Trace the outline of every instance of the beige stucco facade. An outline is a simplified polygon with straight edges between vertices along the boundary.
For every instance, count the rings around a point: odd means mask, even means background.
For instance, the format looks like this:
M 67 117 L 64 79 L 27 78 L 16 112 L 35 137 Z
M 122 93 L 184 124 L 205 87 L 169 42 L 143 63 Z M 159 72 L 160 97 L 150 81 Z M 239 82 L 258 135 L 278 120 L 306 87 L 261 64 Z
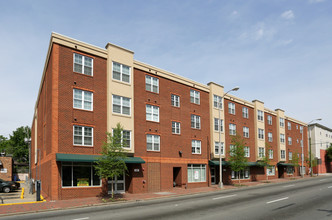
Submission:
M 277 117 L 277 142 L 279 161 L 285 161 L 287 157 L 286 153 L 285 154 L 285 158 L 283 159 L 281 159 L 281 150 L 285 150 L 285 153 L 286 151 L 286 138 L 285 129 L 286 125 L 284 122 L 284 126 L 281 126 L 280 124 L 280 120 L 283 119 L 285 120 L 285 117 L 284 110 L 278 109 L 276 109 Z M 285 135 L 284 136 L 284 141 L 282 144 L 281 139 L 281 134 Z
M 259 147 L 264 148 L 264 153 L 265 151 L 265 138 L 266 140 L 265 133 L 265 125 L 264 120 L 266 120 L 264 117 L 264 103 L 258 100 L 253 100 L 254 108 L 254 117 L 255 133 L 256 153 L 256 158 L 257 160 L 261 159 L 259 156 Z M 258 111 L 262 111 L 263 113 L 263 120 L 258 120 Z M 264 137 L 263 139 L 259 138 L 259 134 L 258 130 L 262 128 Z

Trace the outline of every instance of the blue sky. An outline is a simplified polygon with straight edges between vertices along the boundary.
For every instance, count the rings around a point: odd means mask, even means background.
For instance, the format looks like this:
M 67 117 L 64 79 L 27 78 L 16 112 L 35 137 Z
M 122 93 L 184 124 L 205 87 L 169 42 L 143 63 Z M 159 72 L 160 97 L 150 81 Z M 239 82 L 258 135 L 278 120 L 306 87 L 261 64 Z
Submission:
M 0 0 L 0 100 L 0 135 L 8 136 L 18 127 L 24 125 L 31 126 L 34 109 L 51 33 L 53 31 L 103 48 L 109 42 L 129 49 L 135 52 L 135 59 L 205 84 L 212 81 L 224 86 L 225 91 L 239 85 L 240 90 L 232 94 L 249 101 L 256 99 L 263 101 L 266 107 L 273 110 L 279 108 L 285 110 L 286 115 L 307 123 L 313 119 L 322 118 L 321 124 L 332 128 L 332 60 L 332 1 L 326 0 L 214 0 L 169 0 L 165 1 L 157 0 L 106 1 L 70 0 L 61 1 L 35 0 Z

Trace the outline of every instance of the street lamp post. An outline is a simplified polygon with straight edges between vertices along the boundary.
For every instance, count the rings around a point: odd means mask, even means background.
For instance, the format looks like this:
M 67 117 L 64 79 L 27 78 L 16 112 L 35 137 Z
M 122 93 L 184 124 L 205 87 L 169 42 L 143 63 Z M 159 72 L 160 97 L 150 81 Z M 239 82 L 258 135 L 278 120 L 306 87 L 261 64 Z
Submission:
M 227 94 L 232 91 L 236 91 L 240 89 L 239 88 L 238 86 L 230 90 L 225 93 L 221 98 L 220 102 L 218 106 L 219 112 L 218 126 L 219 134 L 219 188 L 221 188 L 223 187 L 222 176 L 222 162 L 221 145 L 221 111 L 223 100 L 226 94 Z

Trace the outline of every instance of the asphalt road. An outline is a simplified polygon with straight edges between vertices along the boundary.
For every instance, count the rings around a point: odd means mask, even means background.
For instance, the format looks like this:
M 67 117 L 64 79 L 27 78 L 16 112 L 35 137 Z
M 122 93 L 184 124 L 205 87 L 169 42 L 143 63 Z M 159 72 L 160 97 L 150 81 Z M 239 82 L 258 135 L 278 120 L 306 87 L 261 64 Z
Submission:
M 323 178 L 313 178 L 279 184 L 269 184 L 258 187 L 253 187 L 187 196 L 129 203 L 67 210 L 52 211 L 34 214 L 18 215 L 5 218 L 18 220 L 23 219 L 81 220 L 108 219 L 188 219 L 192 220 L 199 219 L 230 219 L 234 220 L 241 219 L 302 219 L 315 219 L 319 220 L 328 219 L 332 219 L 332 177 L 327 176 Z

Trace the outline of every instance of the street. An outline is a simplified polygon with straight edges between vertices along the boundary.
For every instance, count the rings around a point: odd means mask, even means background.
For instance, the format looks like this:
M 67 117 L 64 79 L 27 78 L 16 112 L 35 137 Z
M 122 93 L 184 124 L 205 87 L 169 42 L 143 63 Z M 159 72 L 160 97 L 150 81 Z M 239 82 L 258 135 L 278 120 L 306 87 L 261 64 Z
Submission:
M 269 184 L 262 186 L 253 187 L 209 193 L 172 198 L 151 200 L 102 206 L 44 212 L 40 213 L 3 217 L 6 219 L 59 219 L 78 220 L 101 219 L 190 219 L 297 219 L 332 219 L 332 176 L 327 176 L 322 178 L 314 178 L 277 184 Z

